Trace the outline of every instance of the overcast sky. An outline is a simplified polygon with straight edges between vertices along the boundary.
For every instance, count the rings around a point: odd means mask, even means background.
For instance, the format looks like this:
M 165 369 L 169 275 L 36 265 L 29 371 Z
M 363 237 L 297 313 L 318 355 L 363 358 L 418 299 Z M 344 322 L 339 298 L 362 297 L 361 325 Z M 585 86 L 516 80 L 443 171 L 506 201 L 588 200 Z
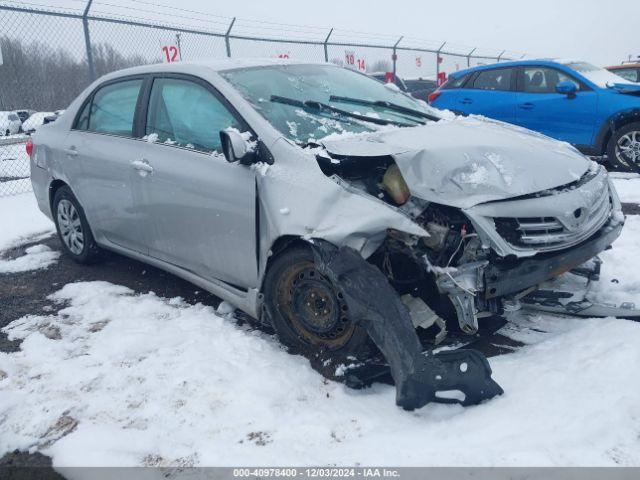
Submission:
M 335 26 L 341 29 L 422 38 L 436 42 L 447 40 L 453 44 L 482 47 L 499 52 L 504 49 L 525 53 L 537 57 L 557 57 L 585 59 L 599 65 L 618 64 L 630 55 L 640 56 L 640 0 L 618 0 L 614 2 L 599 0 L 538 0 L 527 2 L 518 1 L 480 0 L 433 1 L 419 0 L 325 0 L 312 2 L 301 0 L 181 0 L 172 2 L 168 0 L 94 0 L 94 10 L 100 12 L 116 12 L 115 4 L 126 5 L 130 9 L 118 11 L 129 16 L 147 17 L 191 23 L 192 13 L 167 9 L 163 4 L 228 17 L 236 16 L 246 19 L 324 27 Z M 29 0 L 28 3 L 81 8 L 84 0 Z M 213 21 L 221 21 L 217 26 L 221 29 L 226 19 L 209 17 Z
M 430 40 L 448 40 L 454 43 L 500 50 L 505 49 L 521 51 L 537 56 L 558 56 L 585 59 L 601 65 L 620 63 L 630 55 L 640 56 L 640 0 L 618 0 L 614 2 L 599 0 L 539 0 L 529 1 L 505 0 L 466 0 L 444 1 L 408 0 L 327 0 L 310 2 L 301 0 L 236 0 L 230 1 L 180 0 L 180 6 L 224 15 L 308 25 L 329 25 L 357 31 L 376 32 L 420 37 Z

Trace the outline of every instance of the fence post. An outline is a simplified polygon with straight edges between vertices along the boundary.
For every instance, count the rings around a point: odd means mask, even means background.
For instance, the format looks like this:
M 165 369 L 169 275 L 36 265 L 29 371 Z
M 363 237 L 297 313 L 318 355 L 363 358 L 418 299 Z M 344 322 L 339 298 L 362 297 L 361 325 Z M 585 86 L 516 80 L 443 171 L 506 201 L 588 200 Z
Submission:
M 397 53 L 397 48 L 398 44 L 402 41 L 403 37 L 402 35 L 394 45 L 393 48 L 392 60 L 393 64 L 393 77 L 395 83 L 396 75 Z
M 328 43 L 334 29 L 332 28 L 331 28 L 325 40 L 323 45 L 324 49 L 325 62 L 329 63 L 328 62 L 329 60 L 328 57 Z
M 88 0 L 86 7 L 84 11 L 82 19 L 83 25 L 85 44 L 90 81 L 93 82 L 96 77 L 91 43 L 90 36 L 88 20 L 88 16 L 93 0 Z
M 471 50 L 467 56 L 467 67 L 470 67 L 470 61 L 471 55 L 478 49 L 476 48 L 475 48 Z
M 507 50 L 503 50 L 499 55 L 497 58 L 497 62 L 499 63 L 500 62 L 502 57 L 506 51 Z
M 439 87 L 440 67 L 441 59 L 440 54 L 447 42 L 445 41 L 439 48 L 436 53 L 436 83 Z
M 229 26 L 225 35 L 225 40 L 227 55 L 227 57 L 231 57 L 230 36 L 230 34 L 236 20 L 236 16 L 235 18 L 234 16 Z

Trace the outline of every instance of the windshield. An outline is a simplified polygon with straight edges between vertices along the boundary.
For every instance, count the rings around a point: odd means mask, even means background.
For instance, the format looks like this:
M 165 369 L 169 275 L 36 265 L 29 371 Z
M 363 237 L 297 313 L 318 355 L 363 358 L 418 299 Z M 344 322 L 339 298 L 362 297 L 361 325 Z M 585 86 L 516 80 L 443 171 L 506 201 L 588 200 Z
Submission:
M 564 65 L 579 73 L 592 82 L 600 87 L 605 88 L 609 85 L 620 83 L 633 83 L 603 68 L 595 66 L 586 62 L 569 62 Z
M 277 129 L 290 139 L 301 144 L 308 144 L 334 133 L 361 133 L 390 127 L 355 117 L 359 116 L 386 121 L 392 124 L 416 125 L 424 123 L 425 119 L 409 112 L 411 110 L 438 117 L 437 111 L 400 92 L 391 89 L 366 75 L 331 65 L 275 65 L 273 66 L 244 68 L 220 72 L 253 106 L 262 115 Z M 387 102 L 395 107 L 403 107 L 406 111 L 386 105 L 368 105 L 367 102 Z M 314 102 L 318 102 L 333 108 L 310 108 Z M 365 101 L 360 103 L 353 103 L 354 99 Z M 333 110 L 343 110 L 343 114 Z

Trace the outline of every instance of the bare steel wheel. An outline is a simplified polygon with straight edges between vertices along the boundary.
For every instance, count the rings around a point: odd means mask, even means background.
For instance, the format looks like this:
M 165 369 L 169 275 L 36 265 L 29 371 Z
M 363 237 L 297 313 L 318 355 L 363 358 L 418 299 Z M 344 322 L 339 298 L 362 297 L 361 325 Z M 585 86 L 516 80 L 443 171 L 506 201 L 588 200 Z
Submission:
M 295 247 L 277 256 L 271 263 L 266 275 L 263 289 L 265 309 L 282 343 L 298 352 L 314 354 L 326 352 L 357 356 L 368 339 L 366 332 L 351 321 L 347 304 L 338 288 L 315 268 L 313 254 L 308 247 Z
M 81 254 L 84 248 L 84 237 L 81 220 L 78 212 L 70 201 L 66 199 L 62 199 L 58 204 L 57 209 L 57 222 L 60 227 L 60 231 L 63 242 L 71 252 L 77 255 Z
M 321 345 L 332 349 L 341 347 L 347 342 L 353 333 L 354 327 L 348 316 L 348 309 L 341 293 L 335 291 L 329 280 L 320 274 L 314 267 L 313 262 L 301 262 L 289 267 L 280 278 L 277 288 L 277 301 L 280 312 L 293 327 L 298 335 L 312 345 Z
M 624 170 L 633 171 L 640 171 L 640 123 L 632 123 L 621 128 L 613 134 L 608 146 L 608 157 L 610 162 L 615 166 Z
M 101 257 L 101 252 L 94 240 L 91 230 L 87 221 L 83 210 L 78 201 L 69 187 L 65 185 L 56 190 L 54 196 L 52 203 L 52 209 L 57 231 L 63 247 L 64 251 L 76 261 L 80 263 L 93 263 Z

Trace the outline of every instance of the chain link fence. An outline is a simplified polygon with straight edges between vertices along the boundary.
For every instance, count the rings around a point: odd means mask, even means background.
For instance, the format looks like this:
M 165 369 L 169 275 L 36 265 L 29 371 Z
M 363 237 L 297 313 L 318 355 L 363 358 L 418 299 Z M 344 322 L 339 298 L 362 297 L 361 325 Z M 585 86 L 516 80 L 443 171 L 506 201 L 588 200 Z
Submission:
M 27 156 L 25 146 L 27 138 L 25 135 L 12 138 L 0 138 L 0 196 L 12 195 L 27 192 L 31 190 L 30 174 L 29 157 Z
M 476 65 L 521 57 L 513 52 L 483 50 L 446 43 L 436 43 L 414 38 L 356 32 L 330 28 L 290 25 L 222 17 L 208 13 L 204 18 L 195 17 L 195 12 L 177 7 L 163 15 L 171 17 L 144 21 L 113 13 L 115 5 L 97 0 L 89 0 L 84 4 L 77 0 L 81 8 L 58 10 L 33 8 L 24 2 L 4 2 L 0 4 L 0 111 L 30 110 L 52 112 L 66 107 L 92 80 L 112 71 L 143 64 L 207 58 L 277 57 L 319 62 L 330 62 L 367 72 L 392 72 L 403 78 L 422 78 L 442 81 L 448 72 Z M 0 196 L 26 191 L 30 188 L 28 165 L 23 139 L 13 141 L 5 139 L 0 144 Z M 140 0 L 131 0 L 132 4 L 120 8 L 152 15 L 151 3 Z

